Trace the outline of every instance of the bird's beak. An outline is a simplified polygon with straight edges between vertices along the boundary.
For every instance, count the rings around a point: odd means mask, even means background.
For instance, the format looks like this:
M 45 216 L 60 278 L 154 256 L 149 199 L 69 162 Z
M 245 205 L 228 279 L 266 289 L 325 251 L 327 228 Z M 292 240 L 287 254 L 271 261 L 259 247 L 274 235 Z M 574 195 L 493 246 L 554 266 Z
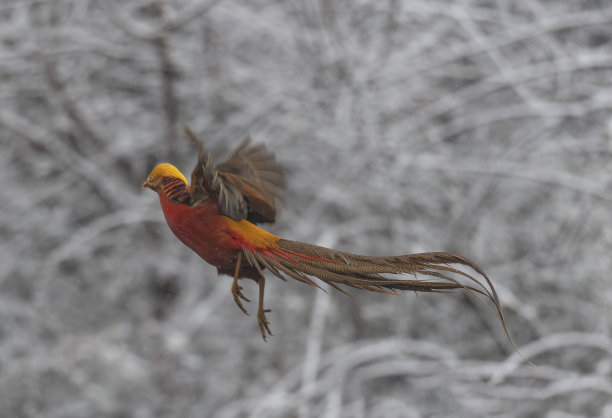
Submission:
M 141 188 L 151 188 L 151 184 L 148 180 L 146 181 L 142 184 Z

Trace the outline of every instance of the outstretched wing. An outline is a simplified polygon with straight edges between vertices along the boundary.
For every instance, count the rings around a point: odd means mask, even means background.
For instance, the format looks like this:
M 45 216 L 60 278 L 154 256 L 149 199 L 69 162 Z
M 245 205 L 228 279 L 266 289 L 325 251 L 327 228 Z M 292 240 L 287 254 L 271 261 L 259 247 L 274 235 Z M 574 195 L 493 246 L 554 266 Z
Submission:
M 191 175 L 191 184 L 190 191 L 194 207 L 212 198 L 218 202 L 222 214 L 236 220 L 245 219 L 255 223 L 266 222 L 274 222 L 276 218 L 276 202 L 281 196 L 286 186 L 283 169 L 276 161 L 274 155 L 262 144 L 251 145 L 248 135 L 242 142 L 231 154 L 226 162 L 215 167 L 212 157 L 197 136 L 186 127 L 185 133 L 196 145 L 198 149 L 198 162 Z

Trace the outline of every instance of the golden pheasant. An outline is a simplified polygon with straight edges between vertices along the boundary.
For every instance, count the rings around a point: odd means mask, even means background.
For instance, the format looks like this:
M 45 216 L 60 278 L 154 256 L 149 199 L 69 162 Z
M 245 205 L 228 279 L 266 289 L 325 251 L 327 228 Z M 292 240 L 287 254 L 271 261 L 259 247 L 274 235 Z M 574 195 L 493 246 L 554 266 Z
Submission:
M 271 333 L 264 306 L 265 269 L 285 281 L 287 277 L 315 286 L 314 277 L 343 292 L 338 284 L 373 292 L 392 293 L 402 290 L 422 292 L 439 292 L 460 288 L 482 301 L 482 297 L 492 302 L 508 339 L 516 349 L 507 329 L 500 302 L 495 289 L 488 277 L 480 267 L 465 257 L 445 252 L 434 252 L 384 257 L 363 256 L 280 238 L 258 227 L 255 223 L 274 222 L 276 217 L 276 202 L 286 186 L 283 171 L 272 153 L 262 145 L 252 145 L 248 137 L 233 151 L 225 163 L 216 166 L 202 143 L 188 128 L 186 133 L 198 148 L 198 161 L 191 175 L 191 186 L 177 168 L 167 163 L 156 165 L 142 186 L 150 188 L 158 193 L 163 212 L 170 228 L 179 239 L 207 262 L 216 267 L 219 273 L 233 276 L 232 293 L 237 306 L 248 315 L 240 300 L 247 301 L 238 282 L 239 278 L 250 278 L 259 284 L 258 324 L 263 340 Z M 467 267 L 479 274 L 480 280 L 468 273 L 451 265 Z M 415 277 L 411 279 L 394 277 L 401 274 Z M 459 282 L 459 278 L 466 279 L 466 283 Z

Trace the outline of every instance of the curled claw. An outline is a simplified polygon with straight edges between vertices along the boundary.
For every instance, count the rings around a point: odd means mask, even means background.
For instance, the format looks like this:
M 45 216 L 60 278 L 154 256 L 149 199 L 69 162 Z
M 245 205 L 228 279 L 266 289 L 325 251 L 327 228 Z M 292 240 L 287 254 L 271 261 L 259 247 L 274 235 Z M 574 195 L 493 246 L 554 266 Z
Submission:
M 263 339 L 267 342 L 267 335 L 273 336 L 269 326 L 270 323 L 267 319 L 265 314 L 272 311 L 269 309 L 264 309 L 264 296 L 265 280 L 263 275 L 258 279 L 259 291 L 258 314 L 258 322 L 261 334 Z
M 235 302 L 238 306 L 247 316 L 249 315 L 245 308 L 244 308 L 240 299 L 242 299 L 247 302 L 251 301 L 243 295 L 241 291 L 242 287 L 238 283 L 238 278 L 240 270 L 243 255 L 240 251 L 237 256 L 234 275 L 234 279 L 231 290 L 234 298 Z
M 232 285 L 232 294 L 234 298 L 235 302 L 238 306 L 247 316 L 249 315 L 245 308 L 244 308 L 240 299 L 241 299 L 247 302 L 250 302 L 250 300 L 244 296 L 242 292 L 241 293 L 242 288 L 239 284 L 238 286 L 238 280 L 234 278 L 234 281 Z
M 269 309 L 260 309 L 258 312 L 258 320 L 260 331 L 265 342 L 266 341 L 267 343 L 267 337 L 266 339 L 267 334 L 271 336 L 273 336 L 269 326 L 270 322 L 266 319 L 265 313 L 270 312 L 272 311 Z

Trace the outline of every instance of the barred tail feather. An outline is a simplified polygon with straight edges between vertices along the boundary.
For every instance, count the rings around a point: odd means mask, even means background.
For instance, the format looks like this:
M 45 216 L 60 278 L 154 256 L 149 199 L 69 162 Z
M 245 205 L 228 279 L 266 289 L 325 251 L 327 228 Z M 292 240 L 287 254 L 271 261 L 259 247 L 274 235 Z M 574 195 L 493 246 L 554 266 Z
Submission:
M 518 354 L 517 348 L 509 334 L 499 298 L 493 284 L 485 273 L 477 264 L 462 256 L 444 252 L 435 252 L 383 257 L 366 256 L 353 254 L 295 241 L 280 239 L 275 249 L 261 250 L 243 250 L 247 262 L 262 274 L 264 268 L 283 280 L 289 277 L 316 287 L 321 287 L 311 278 L 317 278 L 343 293 L 346 293 L 339 285 L 375 292 L 394 294 L 398 291 L 435 292 L 443 292 L 461 288 L 490 307 L 484 300 L 488 300 L 494 305 L 494 311 L 499 316 L 506 336 Z M 400 274 L 421 275 L 424 279 L 407 279 L 393 278 L 388 276 Z M 450 265 L 467 267 L 478 273 L 479 278 Z

